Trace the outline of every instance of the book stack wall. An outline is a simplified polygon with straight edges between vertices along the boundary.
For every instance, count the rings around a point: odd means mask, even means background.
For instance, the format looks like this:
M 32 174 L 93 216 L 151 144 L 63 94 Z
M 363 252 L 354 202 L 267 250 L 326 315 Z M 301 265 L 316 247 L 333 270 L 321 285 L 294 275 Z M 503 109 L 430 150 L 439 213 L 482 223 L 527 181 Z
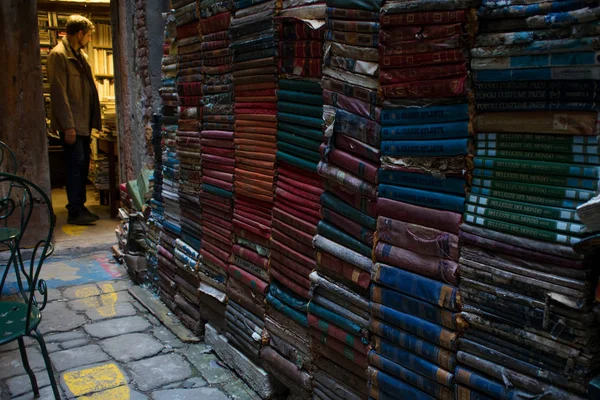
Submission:
M 277 73 L 273 67 L 277 67 L 277 33 L 273 19 L 277 12 L 277 1 L 241 0 L 235 2 L 235 13 L 230 26 L 230 48 L 233 52 L 233 81 L 235 85 L 235 164 L 234 181 L 235 194 L 233 224 L 234 236 L 227 286 L 228 301 L 227 313 L 237 318 L 227 320 L 226 336 L 230 342 L 252 360 L 257 362 L 261 343 L 261 334 L 264 327 L 265 298 L 268 288 L 268 260 L 274 190 L 276 148 L 275 137 L 277 128 L 276 101 Z
M 321 146 L 318 172 L 325 182 L 325 191 L 321 196 L 321 219 L 313 242 L 317 253 L 317 268 L 309 277 L 311 284 L 308 320 L 315 367 L 313 371 L 315 396 L 326 399 L 351 398 L 368 398 L 367 377 L 367 357 L 369 349 L 369 290 L 372 265 L 371 255 L 376 221 L 377 171 L 379 167 L 379 134 L 380 130 L 378 100 L 378 41 L 380 1 L 344 1 L 328 0 L 327 4 L 323 77 L 322 81 L 326 143 Z
M 312 362 L 307 313 L 310 286 L 309 274 L 316 268 L 316 256 L 312 243 L 320 217 L 320 196 L 323 192 L 323 183 L 317 172 L 317 165 L 320 158 L 319 147 L 323 141 L 323 99 L 320 84 L 323 59 L 323 44 L 326 3 L 302 2 L 292 9 L 288 1 L 283 6 L 278 23 L 280 61 L 278 71 L 280 76 L 277 109 L 278 128 L 277 135 L 277 178 L 272 222 L 270 263 L 269 268 L 270 287 L 266 298 L 267 302 L 263 347 L 260 352 L 266 369 L 286 385 L 297 398 L 307 399 L 312 397 L 312 379 L 310 373 Z
M 162 175 L 161 198 L 155 197 L 152 203 L 158 210 L 162 210 L 162 231 L 158 248 L 159 297 L 174 312 L 176 308 L 174 298 L 176 291 L 175 276 L 176 267 L 173 261 L 174 241 L 181 234 L 180 221 L 180 212 L 178 191 L 179 177 L 179 163 L 176 150 L 176 133 L 178 126 L 178 108 L 179 104 L 176 81 L 177 71 L 177 28 L 175 18 L 172 13 L 166 13 L 166 19 L 165 34 L 163 46 L 162 71 L 160 94 L 162 101 L 161 153 L 162 169 Z
M 381 14 L 380 79 L 383 97 L 381 144 L 381 169 L 379 173 L 377 237 L 373 254 L 377 262 L 373 276 L 375 282 L 371 291 L 371 328 L 374 348 L 369 355 L 370 396 L 390 400 L 398 392 L 405 393 L 407 398 L 424 399 L 454 399 L 454 369 L 456 364 L 457 338 L 465 325 L 459 317 L 459 303 L 457 296 L 459 277 L 458 263 L 459 259 L 458 232 L 465 200 L 471 156 L 470 116 L 467 86 L 468 75 L 466 55 L 470 41 L 468 34 L 476 23 L 469 21 L 471 1 L 456 1 L 420 0 L 411 2 L 385 1 Z
M 200 276 L 201 281 L 199 290 L 201 301 L 201 313 L 203 320 L 208 322 L 219 331 L 224 331 L 226 318 L 226 288 L 228 261 L 231 255 L 231 242 L 233 214 L 233 177 L 235 165 L 234 142 L 234 102 L 232 72 L 232 60 L 228 30 L 231 18 L 232 2 L 218 3 L 211 1 L 200 1 L 199 6 L 201 18 L 201 52 L 203 59 L 204 84 L 203 89 L 203 118 L 201 135 L 203 176 L 201 200 L 203 209 L 203 217 L 202 226 L 203 232 L 201 253 Z
M 576 207 L 593 197 L 598 190 L 598 127 L 597 100 L 600 69 L 597 65 L 599 7 L 595 1 L 550 1 L 523 7 L 522 2 L 486 0 L 478 11 L 479 25 L 476 45 L 471 51 L 477 114 L 474 125 L 477 135 L 474 175 L 461 229 L 461 296 L 463 300 L 463 315 L 471 327 L 461 340 L 455 377 L 460 398 L 521 398 L 542 396 L 553 399 L 581 399 L 585 397 L 588 382 L 598 371 L 598 323 L 592 310 L 597 272 L 591 270 L 592 262 L 572 250 L 583 238 L 583 226 L 576 215 Z
M 185 326 L 196 333 L 200 333 L 202 328 L 199 312 L 199 297 L 197 289 L 200 283 L 195 265 L 191 267 L 191 259 L 200 249 L 202 213 L 201 212 L 199 196 L 201 188 L 201 161 L 200 136 L 198 121 L 201 117 L 202 86 L 201 59 L 199 54 L 200 44 L 198 32 L 198 17 L 195 0 L 173 2 L 177 34 L 177 75 L 176 82 L 179 101 L 178 118 L 174 147 L 179 165 L 179 176 L 177 196 L 180 209 L 180 234 L 171 244 L 173 245 L 172 260 L 176 267 L 174 279 L 176 293 L 173 297 L 175 312 Z M 188 252 L 189 248 L 196 253 Z
M 163 179 L 162 164 L 163 142 L 162 131 L 162 114 L 154 114 L 152 126 L 153 130 L 152 135 L 152 141 L 154 158 L 154 162 L 152 196 L 149 202 L 150 208 L 150 214 L 147 220 L 147 232 L 146 241 L 147 249 L 146 256 L 148 272 L 146 281 L 150 283 L 151 287 L 154 291 L 158 291 L 160 278 L 159 273 L 158 248 L 160 244 L 160 239 L 164 217 L 164 203 L 162 195 L 162 185 Z

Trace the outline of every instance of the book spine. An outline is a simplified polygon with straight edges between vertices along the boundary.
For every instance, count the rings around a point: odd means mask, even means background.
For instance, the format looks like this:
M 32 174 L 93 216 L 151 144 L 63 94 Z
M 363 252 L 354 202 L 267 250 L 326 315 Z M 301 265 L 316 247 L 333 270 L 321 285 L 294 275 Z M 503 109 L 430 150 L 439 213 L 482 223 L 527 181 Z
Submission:
M 565 187 L 589 190 L 594 191 L 598 189 L 598 180 L 588 179 L 583 179 L 572 177 L 548 175 L 535 175 L 510 171 L 483 169 L 473 169 L 473 176 L 480 178 L 491 178 L 516 182 L 529 183 L 552 186 Z
M 510 142 L 543 142 L 547 144 L 551 144 L 558 143 L 562 144 L 597 145 L 600 143 L 597 136 L 565 135 L 553 135 L 517 133 L 477 133 L 477 140 L 480 141 L 486 140 L 487 141 Z
M 398 109 L 382 110 L 381 115 L 381 123 L 384 125 L 396 125 L 430 123 L 448 122 L 469 120 L 469 113 L 468 104 L 457 104 L 459 105 L 437 106 L 427 107 L 412 109 Z
M 474 86 L 476 90 L 486 90 L 495 91 L 516 90 L 522 91 L 539 90 L 564 91 L 596 91 L 600 90 L 600 84 L 594 80 L 583 80 L 579 81 L 507 81 L 479 82 L 475 82 Z
M 527 203 L 502 199 L 498 198 L 469 194 L 467 197 L 467 202 L 475 205 L 489 207 L 494 209 L 536 216 L 542 218 L 558 219 L 568 221 L 579 221 L 579 218 L 574 208 L 566 209 L 563 208 L 540 205 L 536 202 L 531 202 Z M 573 206 L 581 203 L 557 200 L 556 203 Z M 538 200 L 534 198 L 533 200 Z
M 478 149 L 514 150 L 526 149 L 533 152 L 556 153 L 573 153 L 576 155 L 596 155 L 600 154 L 599 150 L 599 146 L 574 144 L 568 143 L 536 142 L 517 142 L 497 140 L 485 140 L 485 134 L 482 134 L 482 140 L 478 140 L 477 145 Z
M 540 218 L 536 216 L 527 215 L 484 207 L 479 207 L 472 204 L 466 204 L 466 211 L 473 214 L 502 221 L 505 221 L 521 225 L 524 225 L 545 230 L 561 232 L 566 232 L 570 234 L 579 235 L 583 228 L 583 224 L 555 220 L 551 219 Z
M 520 111 L 524 110 L 529 111 L 552 111 L 556 110 L 579 111 L 594 111 L 600 109 L 600 104 L 593 102 L 589 103 L 584 101 L 557 101 L 546 100 L 542 101 L 529 101 L 489 102 L 477 102 L 475 106 L 476 110 L 480 112 Z
M 441 193 L 417 189 L 401 187 L 383 184 L 380 184 L 378 191 L 380 196 L 394 200 L 405 202 L 412 204 L 450 211 L 460 212 L 464 212 L 464 197 Z
M 481 187 L 487 190 L 501 191 L 506 192 L 515 192 L 529 195 L 554 198 L 567 200 L 586 201 L 590 200 L 595 195 L 595 191 L 581 190 L 568 188 L 543 185 L 538 185 L 521 182 L 494 180 L 474 178 L 472 182 L 473 187 Z
M 459 195 L 464 195 L 465 193 L 466 182 L 464 179 L 448 177 L 444 179 L 438 178 L 431 175 L 407 172 L 385 170 L 381 169 L 379 172 L 379 179 L 380 183 L 385 183 L 395 185 L 414 187 L 438 191 L 452 193 Z
M 572 154 L 563 153 L 526 151 L 497 149 L 478 149 L 476 152 L 476 156 L 481 157 L 487 157 L 512 158 L 524 160 L 531 160 L 549 162 L 568 163 L 591 164 L 600 165 L 600 156 L 596 155 Z
M 423 141 L 413 140 L 391 141 L 382 141 L 381 148 L 382 155 L 397 156 L 428 157 L 448 157 L 468 154 L 470 145 L 469 139 L 450 139 L 448 140 L 427 140 Z
M 600 80 L 600 67 L 596 66 L 588 66 L 586 67 L 556 67 L 534 68 L 504 70 L 500 69 L 478 71 L 474 73 L 474 80 L 478 82 L 517 81 L 536 81 L 581 80 Z
M 461 138 L 469 137 L 469 121 L 461 121 L 457 122 L 430 124 L 408 125 L 392 126 L 384 126 L 381 130 L 381 138 L 384 140 L 397 140 L 420 139 L 438 139 Z
M 464 213 L 464 219 L 466 223 L 480 226 L 502 232 L 534 239 L 561 244 L 570 245 L 576 244 L 580 240 L 572 236 L 517 224 L 487 218 L 469 213 Z
M 487 168 L 497 170 L 517 171 L 528 172 L 543 174 L 560 175 L 589 178 L 596 178 L 600 177 L 600 167 L 578 166 L 565 163 L 522 160 L 515 160 L 499 158 L 475 158 L 474 163 L 475 167 L 482 168 Z

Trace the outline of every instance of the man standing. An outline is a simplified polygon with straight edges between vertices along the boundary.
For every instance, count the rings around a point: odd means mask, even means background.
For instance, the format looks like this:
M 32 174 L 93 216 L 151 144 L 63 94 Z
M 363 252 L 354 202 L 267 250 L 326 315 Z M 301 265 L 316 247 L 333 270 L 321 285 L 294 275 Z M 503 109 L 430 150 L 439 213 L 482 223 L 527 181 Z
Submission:
M 87 56 L 82 50 L 91 40 L 94 26 L 87 18 L 79 15 L 73 15 L 68 18 L 66 26 L 67 36 L 49 53 L 47 67 L 51 91 L 51 116 L 52 128 L 58 131 L 62 140 L 67 167 L 66 189 L 68 201 L 68 224 L 87 225 L 93 223 L 100 218 L 85 207 L 86 197 L 86 188 L 90 159 L 90 136 L 92 128 L 101 129 L 101 115 L 98 94 Z

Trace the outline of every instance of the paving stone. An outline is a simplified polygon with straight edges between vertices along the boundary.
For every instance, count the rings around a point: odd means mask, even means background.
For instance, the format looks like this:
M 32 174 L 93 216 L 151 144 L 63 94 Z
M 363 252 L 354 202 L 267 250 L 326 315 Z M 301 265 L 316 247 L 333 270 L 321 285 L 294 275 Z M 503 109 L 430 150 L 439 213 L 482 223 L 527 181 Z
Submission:
M 165 343 L 168 348 L 182 348 L 187 345 L 180 340 L 167 328 L 162 325 L 161 326 L 155 327 L 153 331 L 154 336 L 160 340 Z
M 86 320 L 84 316 L 78 314 L 68 309 L 66 303 L 62 302 L 55 302 L 47 304 L 47 306 L 43 312 L 43 318 L 40 324 L 40 331 L 44 334 L 52 332 L 64 332 L 71 331 L 85 324 Z
M 0 346 L 0 353 L 10 351 L 17 349 L 18 349 L 18 343 L 16 340 L 7 344 Z M 28 337 L 24 337 L 24 342 L 26 346 L 29 346 L 34 343 L 34 340 Z
M 63 292 L 63 297 L 67 299 L 77 299 L 89 297 L 94 296 L 101 294 L 99 287 L 94 284 L 88 284 L 84 285 L 76 286 L 65 288 Z
M 140 316 L 131 316 L 133 317 L 118 318 L 90 324 L 84 326 L 85 331 L 90 335 L 97 338 L 106 338 L 131 333 L 144 331 L 150 328 L 151 324 L 144 318 Z
M 221 390 L 214 388 L 197 388 L 195 389 L 177 389 L 156 391 L 151 394 L 151 398 L 154 400 L 196 400 L 200 399 L 221 400 L 228 400 L 228 398 Z
M 45 343 L 58 343 L 88 338 L 84 331 L 78 330 L 79 331 L 66 332 L 60 333 L 44 336 Z
M 32 391 L 31 383 L 28 374 L 17 376 L 9 379 L 5 382 L 8 388 L 9 392 L 12 397 L 17 396 L 25 394 Z M 50 385 L 50 382 L 48 374 L 46 370 L 35 373 L 39 389 Z
M 101 362 L 109 360 L 108 355 L 102 351 L 99 345 L 92 344 L 87 346 L 65 350 L 64 350 L 51 354 L 51 359 L 55 368 L 59 371 L 65 371 L 69 369 L 77 368 L 82 366 Z
M 55 400 L 52 389 L 50 386 L 48 386 L 40 390 L 40 397 L 36 398 L 34 398 L 33 392 L 28 393 L 18 397 L 13 398 L 12 400 Z
M 160 389 L 172 389 L 179 388 L 181 386 L 181 382 L 176 382 L 178 383 L 174 383 L 167 385 L 166 385 Z
M 157 318 L 150 314 L 145 317 L 155 326 L 161 326 L 162 324 Z
M 139 392 L 135 391 L 132 387 L 126 386 L 121 386 L 116 388 L 107 390 L 100 392 L 91 394 L 86 396 L 82 396 L 78 397 L 78 400 L 126 400 L 146 400 L 149 398 L 147 396 Z
M 203 387 L 207 385 L 207 383 L 203 378 L 199 377 L 194 377 L 185 381 L 182 385 L 182 387 L 187 389 Z
M 61 293 L 60 290 L 53 288 L 49 288 L 48 291 L 47 301 L 50 302 L 60 300 L 63 298 Z
M 87 365 L 64 372 L 60 375 L 60 382 L 61 386 L 65 391 L 69 399 L 76 397 L 79 399 L 87 399 L 84 396 L 103 392 L 112 397 L 106 397 L 106 400 L 126 399 L 130 388 L 126 385 L 130 383 L 130 377 L 114 362 L 91 365 Z M 120 388 L 119 390 L 108 392 L 109 390 Z M 103 397 L 94 397 L 99 400 Z
M 185 380 L 192 375 L 192 370 L 190 365 L 179 354 L 168 354 L 130 363 L 129 367 L 131 371 L 132 378 L 137 384 L 138 388 L 142 391 L 146 391 L 158 388 L 168 384 Z
M 117 303 L 111 306 L 105 306 L 87 310 L 85 313 L 88 318 L 94 321 L 99 320 L 110 318 L 130 316 L 136 315 L 136 311 L 134 307 L 129 303 Z
M 240 379 L 238 379 L 225 384 L 222 388 L 232 399 L 237 400 L 261 400 L 261 398 L 246 384 Z
M 86 311 L 91 309 L 104 308 L 109 308 L 116 304 L 132 302 L 133 298 L 126 292 L 117 292 L 115 293 L 111 293 L 79 299 L 75 299 L 68 302 L 69 308 L 75 311 Z
M 162 351 L 165 346 L 152 336 L 148 334 L 143 334 L 135 333 L 115 337 L 104 340 L 99 343 L 102 349 L 106 352 L 113 358 L 118 361 L 126 363 L 155 355 Z
M 61 343 L 60 346 L 63 350 L 65 350 L 78 347 L 82 347 L 88 344 L 90 339 L 86 338 L 80 338 L 82 339 L 77 339 Z
M 186 348 L 184 354 L 188 359 L 200 372 L 203 378 L 210 384 L 217 384 L 227 382 L 233 378 L 234 376 L 230 370 L 221 366 L 217 357 L 213 354 L 205 352 L 207 348 L 204 344 L 199 344 L 197 345 L 191 345 Z
M 54 352 L 62 350 L 62 349 L 58 343 L 49 343 L 51 344 L 46 344 L 46 346 L 48 353 L 54 353 Z M 36 347 L 38 347 L 37 344 Z
M 133 283 L 129 280 L 117 280 L 113 281 L 98 282 L 96 283 L 100 288 L 103 293 L 109 293 L 114 292 L 125 291 L 132 287 Z
M 15 350 L 8 352 L 0 353 L 0 380 L 24 374 L 26 373 L 24 369 L 19 350 Z M 41 352 L 35 347 L 29 347 L 27 350 L 28 361 L 32 370 L 36 371 L 45 370 L 45 365 Z

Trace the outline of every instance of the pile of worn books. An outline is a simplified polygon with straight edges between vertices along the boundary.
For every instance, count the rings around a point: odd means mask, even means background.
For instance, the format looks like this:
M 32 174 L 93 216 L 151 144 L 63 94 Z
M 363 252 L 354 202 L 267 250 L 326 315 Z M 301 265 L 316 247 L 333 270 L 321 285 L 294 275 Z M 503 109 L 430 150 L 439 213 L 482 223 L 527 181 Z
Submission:
M 316 256 L 312 243 L 320 217 L 320 196 L 323 192 L 322 180 L 316 172 L 319 159 L 319 147 L 323 141 L 322 126 L 322 90 L 320 85 L 325 14 L 325 4 L 283 8 L 282 15 L 293 13 L 293 17 L 278 18 L 280 63 L 278 72 L 282 78 L 279 82 L 277 113 L 278 126 L 277 139 L 277 180 L 272 222 L 270 263 L 269 270 L 270 285 L 267 301 L 266 317 L 263 343 L 268 345 L 261 350 L 265 368 L 287 386 L 296 397 L 311 398 L 312 380 L 310 373 L 312 363 L 307 314 L 310 286 L 309 274 L 316 268 Z
M 588 381 L 598 370 L 598 325 L 593 311 L 595 276 L 593 262 L 574 252 L 571 246 L 579 243 L 585 233 L 576 211 L 578 206 L 596 195 L 598 187 L 598 111 L 597 99 L 600 68 L 597 64 L 599 9 L 595 1 L 550 1 L 523 7 L 521 2 L 486 0 L 479 10 L 479 27 L 476 45 L 471 51 L 477 114 L 474 125 L 478 138 L 471 191 L 461 229 L 461 295 L 464 303 L 463 315 L 471 327 L 461 341 L 455 378 L 459 385 L 458 396 L 484 396 L 495 399 L 537 397 L 560 399 L 580 399 L 585 396 Z
M 384 101 L 381 116 L 381 169 L 379 174 L 377 238 L 374 253 L 377 263 L 374 274 L 375 284 L 371 293 L 371 328 L 374 340 L 374 349 L 369 356 L 370 396 L 377 398 L 389 398 L 399 392 L 418 398 L 450 399 L 454 396 L 454 371 L 459 331 L 464 327 L 459 318 L 459 302 L 457 297 L 459 248 L 458 234 L 465 198 L 470 158 L 470 116 L 467 95 L 467 62 L 469 1 L 443 2 L 428 0 L 410 2 L 385 1 L 381 14 L 380 79 Z
M 199 289 L 201 304 L 200 311 L 203 319 L 220 331 L 224 331 L 226 316 L 226 288 L 228 261 L 231 255 L 231 243 L 233 212 L 233 180 L 235 164 L 234 143 L 234 103 L 232 69 L 232 58 L 228 31 L 231 18 L 232 2 L 218 3 L 211 1 L 199 2 L 201 21 L 200 26 L 204 81 L 203 92 L 203 118 L 201 135 L 203 176 L 201 197 L 203 218 L 202 223 L 202 246 L 201 250 L 202 262 L 199 267 L 201 281 Z
M 176 78 L 177 74 L 177 24 L 173 13 L 165 14 L 166 22 L 162 63 L 162 77 L 160 93 L 162 100 L 162 126 L 161 131 L 162 135 L 161 148 L 162 180 L 160 200 L 153 198 L 158 202 L 163 214 L 162 229 L 157 255 L 158 260 L 159 292 L 160 298 L 171 310 L 175 309 L 174 297 L 176 290 L 176 285 L 174 281 L 176 267 L 173 262 L 174 240 L 181 234 L 180 221 L 180 211 L 178 191 L 179 177 L 179 163 L 176 150 L 176 135 L 178 119 L 178 108 L 179 102 L 177 92 Z
M 380 1 L 343 1 L 327 0 L 324 62 L 322 85 L 325 104 L 323 114 L 326 142 L 320 149 L 321 160 L 318 165 L 318 172 L 325 181 L 325 193 L 321 195 L 321 214 L 323 218 L 318 225 L 314 243 L 317 254 L 317 270 L 310 275 L 311 286 L 308 321 L 314 356 L 314 394 L 320 398 L 337 398 L 340 392 L 347 398 L 366 398 L 368 394 L 367 379 L 367 358 L 369 350 L 369 292 L 372 263 L 371 257 L 376 221 L 377 173 L 379 166 L 379 138 L 378 78 L 379 74 L 378 57 L 379 15 Z
M 227 294 L 229 298 L 226 336 L 234 345 L 257 363 L 261 341 L 261 332 L 264 327 L 265 299 L 268 289 L 268 268 L 276 151 L 275 138 L 277 126 L 276 105 L 277 67 L 277 33 L 273 17 L 276 13 L 277 1 L 235 1 L 235 13 L 229 29 L 231 41 L 230 48 L 233 52 L 233 81 L 235 85 L 235 163 L 234 182 L 235 194 L 233 224 L 234 242 L 228 271 Z M 265 135 L 267 140 L 257 139 Z

